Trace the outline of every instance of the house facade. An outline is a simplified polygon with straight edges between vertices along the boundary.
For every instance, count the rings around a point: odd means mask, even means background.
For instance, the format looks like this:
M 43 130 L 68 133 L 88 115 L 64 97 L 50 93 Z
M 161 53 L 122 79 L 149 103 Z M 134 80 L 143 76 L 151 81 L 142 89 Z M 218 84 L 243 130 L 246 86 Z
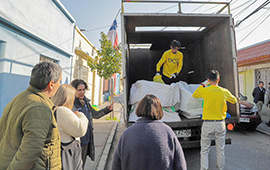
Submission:
M 270 40 L 267 40 L 247 47 L 242 49 L 238 50 L 237 55 L 238 60 L 239 80 L 240 91 L 243 95 L 248 97 L 248 101 L 252 102 L 253 101 L 252 92 L 255 87 L 258 86 L 260 80 L 264 82 L 264 87 L 268 89 L 268 84 L 270 81 Z
M 82 79 L 88 84 L 89 88 L 90 89 L 86 91 L 86 94 L 85 94 L 87 98 L 91 99 L 91 104 L 95 105 L 99 105 L 102 104 L 103 100 L 102 96 L 103 96 L 102 90 L 103 88 L 103 79 L 98 76 L 96 70 L 92 71 L 91 70 L 89 66 L 87 64 L 88 60 L 92 60 L 93 61 L 95 56 L 97 56 L 97 50 L 94 46 L 86 37 L 80 30 L 77 26 L 75 29 L 74 40 L 74 55 L 72 63 L 72 80 L 75 79 Z
M 38 63 L 44 61 L 51 61 L 60 65 L 63 69 L 61 85 L 64 83 L 69 84 L 72 77 L 72 69 L 71 65 L 73 53 L 75 21 L 59 0 L 48 0 L 38 1 L 31 0 L 27 1 L 15 0 L 0 0 L 0 80 L 0 117 L 5 106 L 18 94 L 26 89 L 29 85 L 31 70 Z

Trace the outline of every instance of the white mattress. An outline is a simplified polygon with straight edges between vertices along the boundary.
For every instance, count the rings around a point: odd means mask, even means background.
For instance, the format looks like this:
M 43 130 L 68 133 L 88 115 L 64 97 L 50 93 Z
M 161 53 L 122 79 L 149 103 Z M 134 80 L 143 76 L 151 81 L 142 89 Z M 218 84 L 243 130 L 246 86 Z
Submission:
M 181 121 L 181 119 L 178 115 L 178 113 L 173 111 L 171 108 L 172 107 L 167 107 L 163 108 L 163 114 L 164 114 L 162 119 L 161 120 L 161 121 L 166 122 L 176 122 Z M 136 109 L 138 105 L 138 103 L 137 103 L 133 105 L 132 104 L 131 112 L 129 116 L 129 122 L 134 122 L 141 117 L 138 117 L 135 113 Z
M 168 85 L 144 80 L 140 80 L 133 84 L 130 90 L 130 98 L 129 103 L 132 107 L 136 106 L 143 97 L 147 94 L 152 94 L 156 96 L 160 100 L 161 104 L 164 108 L 169 108 L 174 106 L 176 110 L 180 110 L 182 115 L 188 118 L 197 118 L 201 116 L 203 110 L 202 105 L 203 99 L 197 99 L 192 97 L 193 92 L 201 85 L 199 84 L 187 84 L 186 82 L 182 81 Z M 180 118 L 176 112 L 173 113 L 164 111 L 164 116 L 163 121 L 181 121 Z M 135 108 L 128 119 L 131 121 L 135 121 L 139 118 L 135 114 Z
M 201 115 L 203 110 L 202 105 L 203 99 L 201 98 L 197 99 L 197 98 L 192 97 L 192 95 L 196 89 L 201 85 L 199 84 L 188 84 L 185 82 L 181 81 L 176 84 L 178 85 L 180 92 L 180 98 L 181 100 L 179 108 L 182 112 L 181 114 L 186 117 L 189 118 L 197 118 Z
M 152 94 L 156 96 L 160 101 L 162 106 L 165 107 L 170 107 L 175 105 L 175 104 L 180 102 L 180 92 L 177 84 L 174 83 L 170 85 L 163 84 L 155 82 L 143 80 L 140 80 L 133 84 L 130 90 L 130 95 L 129 104 L 132 105 L 139 102 L 146 94 Z

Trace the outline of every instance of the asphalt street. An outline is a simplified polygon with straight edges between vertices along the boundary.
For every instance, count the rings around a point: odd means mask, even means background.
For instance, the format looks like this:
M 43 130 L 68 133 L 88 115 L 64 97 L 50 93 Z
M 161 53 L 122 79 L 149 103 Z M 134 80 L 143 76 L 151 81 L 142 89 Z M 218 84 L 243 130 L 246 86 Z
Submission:
M 270 136 L 256 131 L 249 131 L 242 129 L 240 130 L 227 132 L 227 138 L 232 138 L 232 144 L 225 146 L 225 170 L 269 170 L 270 164 Z M 184 151 L 188 167 L 189 170 L 196 170 L 200 169 L 200 148 L 193 149 L 185 149 Z M 210 170 L 215 170 L 216 162 L 216 157 L 215 146 L 211 146 L 209 157 L 209 164 Z
M 225 170 L 268 170 L 270 166 L 270 128 L 264 123 L 270 119 L 270 109 L 264 107 L 261 114 L 263 122 L 259 125 L 256 131 L 248 131 L 244 129 L 239 129 L 227 132 L 227 138 L 231 138 L 233 144 L 225 146 L 225 155 L 226 163 Z M 119 96 L 115 98 L 115 115 L 119 121 L 107 120 L 105 115 L 103 118 L 94 121 L 94 128 L 96 148 L 96 159 L 94 162 L 89 159 L 87 162 L 85 170 L 90 170 L 94 169 L 101 170 L 110 170 L 111 168 L 114 151 L 121 136 L 121 135 L 126 128 L 122 116 L 122 111 L 123 97 Z M 200 148 L 196 148 L 194 149 L 184 149 L 184 151 L 188 167 L 188 169 L 193 170 L 199 169 L 200 165 Z M 209 157 L 210 161 L 210 170 L 215 170 L 216 161 L 215 146 L 211 146 Z M 102 108 L 108 104 L 106 101 L 100 108 Z

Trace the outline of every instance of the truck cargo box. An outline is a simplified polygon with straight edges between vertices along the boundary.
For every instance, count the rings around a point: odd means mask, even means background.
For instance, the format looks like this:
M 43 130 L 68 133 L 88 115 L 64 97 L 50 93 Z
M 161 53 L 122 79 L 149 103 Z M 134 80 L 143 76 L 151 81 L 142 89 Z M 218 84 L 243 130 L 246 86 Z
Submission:
M 192 84 L 199 84 L 205 80 L 207 73 L 214 68 L 220 72 L 220 81 L 219 85 L 229 90 L 234 95 L 238 98 L 238 74 L 235 41 L 235 36 L 233 26 L 233 20 L 231 14 L 189 14 L 177 13 L 173 14 L 161 13 L 122 13 L 122 40 L 123 68 L 125 108 L 124 116 L 128 127 L 134 122 L 129 122 L 128 117 L 131 107 L 128 102 L 130 96 L 129 92 L 132 84 L 139 80 L 144 80 L 153 81 L 153 78 L 156 73 L 156 65 L 164 52 L 170 48 L 170 41 L 177 40 L 181 42 L 181 48 L 180 50 L 183 54 L 183 67 L 177 79 Z M 200 127 L 202 123 L 202 119 L 188 119 L 182 118 L 182 122 L 166 122 L 173 130 L 186 129 L 191 129 L 193 135 L 200 137 Z M 226 123 L 239 122 L 239 104 L 228 104 L 228 113 L 232 115 L 232 118 L 226 119 Z M 155 30 L 160 27 L 168 28 L 169 27 L 180 28 L 177 30 L 169 30 L 163 29 Z M 196 30 L 180 30 L 184 27 L 189 28 L 199 28 Z M 146 49 L 144 44 L 149 44 Z

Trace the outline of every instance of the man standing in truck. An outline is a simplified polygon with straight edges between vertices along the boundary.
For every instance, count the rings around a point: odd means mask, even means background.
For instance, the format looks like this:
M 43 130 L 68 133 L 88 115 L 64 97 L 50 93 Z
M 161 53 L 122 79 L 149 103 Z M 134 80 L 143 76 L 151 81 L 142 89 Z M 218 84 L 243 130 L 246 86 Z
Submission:
M 166 84 L 170 84 L 177 81 L 176 80 L 176 79 L 182 68 L 183 64 L 183 55 L 182 53 L 178 51 L 181 45 L 179 41 L 175 40 L 174 39 L 171 43 L 170 47 L 171 49 L 164 52 L 161 58 L 157 64 L 156 66 L 156 70 L 157 72 L 155 76 L 157 76 L 162 75 L 162 79 L 165 83 Z M 161 75 L 160 69 L 163 64 L 163 70 Z
M 235 104 L 237 101 L 236 97 L 231 94 L 228 90 L 219 86 L 218 85 L 220 78 L 218 70 L 211 70 L 207 76 L 208 83 L 204 84 L 196 89 L 192 96 L 195 98 L 203 98 L 204 100 L 203 114 L 202 116 L 203 122 L 201 130 L 201 170 L 207 170 L 209 167 L 209 162 L 208 157 L 210 149 L 211 142 L 213 135 L 215 138 L 216 149 L 217 161 L 217 166 L 216 164 L 218 170 L 223 170 L 225 165 L 225 157 L 224 153 L 225 143 L 226 127 L 225 120 L 226 116 L 227 106 L 226 102 L 231 102 L 229 103 Z M 206 85 L 210 84 L 210 86 Z

